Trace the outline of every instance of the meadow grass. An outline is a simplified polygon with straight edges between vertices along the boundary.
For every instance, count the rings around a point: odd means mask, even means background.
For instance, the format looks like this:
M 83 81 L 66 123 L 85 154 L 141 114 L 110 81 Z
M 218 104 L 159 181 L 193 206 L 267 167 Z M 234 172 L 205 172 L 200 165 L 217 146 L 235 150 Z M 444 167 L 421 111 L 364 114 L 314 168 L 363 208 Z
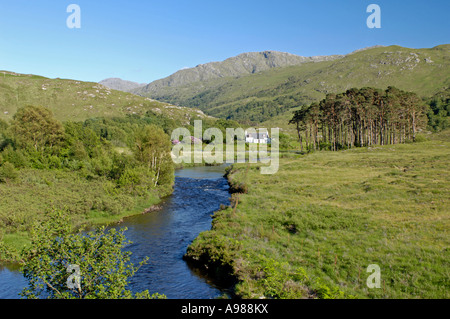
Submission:
M 9 181 L 5 184 L 0 184 L 0 241 L 7 245 L 9 250 L 17 252 L 25 245 L 29 243 L 29 233 L 35 223 L 39 223 L 44 219 L 47 212 L 58 210 L 63 210 L 69 214 L 75 228 L 83 226 L 92 227 L 120 223 L 125 217 L 141 213 L 146 209 L 160 202 L 160 197 L 156 190 L 145 195 L 139 195 L 123 192 L 119 192 L 113 183 L 105 178 L 98 178 L 88 179 L 82 173 L 62 170 L 51 170 L 23 169 L 19 171 L 19 177 L 14 181 Z
M 188 249 L 187 258 L 214 261 L 216 265 L 227 265 L 238 281 L 234 292 L 242 298 L 306 298 L 310 297 L 337 298 L 450 298 L 450 256 L 449 252 L 450 206 L 450 135 L 447 131 L 430 137 L 426 142 L 401 145 L 380 146 L 335 152 L 317 152 L 306 155 L 289 154 L 280 160 L 280 171 L 273 175 L 260 175 L 260 165 L 235 164 L 227 174 L 231 184 L 245 184 L 246 194 L 232 194 L 232 206 L 215 213 L 212 230 L 201 234 Z M 381 287 L 369 289 L 366 283 L 368 277 L 367 266 L 377 263 L 381 270 Z

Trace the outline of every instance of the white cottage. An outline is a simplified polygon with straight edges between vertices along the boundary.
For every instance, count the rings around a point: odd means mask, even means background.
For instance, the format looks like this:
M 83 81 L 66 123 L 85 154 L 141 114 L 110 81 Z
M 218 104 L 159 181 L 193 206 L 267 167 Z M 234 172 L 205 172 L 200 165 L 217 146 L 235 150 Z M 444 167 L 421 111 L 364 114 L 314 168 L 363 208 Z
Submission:
M 266 144 L 270 143 L 270 138 L 267 130 L 265 129 L 258 129 L 256 130 L 251 130 L 253 131 L 246 130 L 245 133 L 245 139 L 246 143 L 251 143 Z

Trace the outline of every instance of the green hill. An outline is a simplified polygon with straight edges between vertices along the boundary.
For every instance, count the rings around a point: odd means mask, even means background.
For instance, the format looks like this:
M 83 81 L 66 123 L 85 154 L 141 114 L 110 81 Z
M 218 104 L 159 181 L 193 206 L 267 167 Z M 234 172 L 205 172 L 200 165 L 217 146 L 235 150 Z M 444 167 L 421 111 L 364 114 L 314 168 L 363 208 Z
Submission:
M 281 124 L 290 116 L 292 109 L 300 105 L 323 99 L 327 93 L 341 92 L 353 87 L 359 88 L 369 86 L 384 89 L 391 85 L 403 90 L 416 92 L 420 97 L 428 97 L 450 85 L 450 45 L 446 44 L 429 49 L 413 49 L 396 46 L 371 48 L 349 54 L 340 58 L 316 62 L 308 62 L 294 66 L 280 67 L 244 76 L 226 77 L 204 81 L 200 81 L 181 86 L 168 86 L 160 87 L 149 92 L 135 92 L 155 99 L 182 106 L 199 108 L 209 115 L 251 123 L 261 123 L 272 119 Z
M 149 111 L 177 121 L 181 124 L 188 124 L 191 118 L 198 117 L 203 118 L 207 117 L 200 110 L 179 107 L 132 94 L 114 90 L 100 84 L 96 83 L 62 79 L 51 79 L 40 76 L 22 74 L 6 71 L 0 71 L 0 119 L 10 120 L 18 108 L 27 105 L 41 105 L 49 108 L 58 119 L 62 121 L 67 120 L 80 121 L 95 117 L 105 117 L 124 116 L 128 114 L 134 114 L 143 115 Z

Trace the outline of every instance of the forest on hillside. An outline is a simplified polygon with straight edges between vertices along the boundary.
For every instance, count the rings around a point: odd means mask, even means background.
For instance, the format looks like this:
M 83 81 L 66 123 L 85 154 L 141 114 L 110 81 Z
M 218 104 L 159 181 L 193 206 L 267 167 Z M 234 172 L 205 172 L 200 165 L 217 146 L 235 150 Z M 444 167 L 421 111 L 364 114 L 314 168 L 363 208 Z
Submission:
M 353 88 L 338 94 L 327 94 L 326 98 L 318 102 L 303 106 L 295 112 L 289 123 L 295 125 L 303 152 L 303 139 L 305 139 L 307 149 L 315 150 L 326 149 L 333 150 L 378 145 L 398 144 L 417 140 L 417 134 L 428 127 L 434 131 L 445 129 L 448 125 L 449 101 L 448 89 L 442 94 L 438 94 L 424 102 L 417 94 L 400 90 L 391 86 L 384 90 L 368 87 L 359 89 Z

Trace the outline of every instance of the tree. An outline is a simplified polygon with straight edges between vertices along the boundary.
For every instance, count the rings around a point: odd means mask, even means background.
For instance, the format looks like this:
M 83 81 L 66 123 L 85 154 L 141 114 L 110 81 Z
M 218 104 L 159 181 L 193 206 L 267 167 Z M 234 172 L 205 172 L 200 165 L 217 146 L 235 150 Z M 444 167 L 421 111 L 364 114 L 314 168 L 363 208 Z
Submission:
M 41 106 L 25 106 L 27 107 L 20 108 L 14 116 L 12 121 L 11 130 L 14 134 L 15 142 L 18 146 L 24 148 L 31 147 L 38 151 L 42 151 L 46 147 L 52 147 L 59 144 L 64 139 L 64 129 L 62 124 L 58 120 L 54 118 L 51 111 Z
M 427 109 L 415 93 L 405 92 L 394 87 L 389 87 L 385 90 L 367 87 L 359 89 L 352 88 L 341 94 L 327 94 L 326 98 L 318 103 L 314 103 L 295 112 L 289 124 L 296 124 L 300 142 L 302 141 L 301 131 L 305 131 L 307 148 L 311 149 L 311 144 L 316 150 L 316 144 L 320 145 L 321 140 L 330 145 L 331 150 L 337 150 L 345 147 L 350 148 L 354 146 L 370 146 L 376 144 L 384 145 L 402 143 L 408 140 L 415 141 L 416 133 L 426 126 L 426 116 Z M 321 137 L 319 133 L 319 125 L 322 129 Z M 439 111 L 446 116 L 448 111 L 443 112 Z
M 308 106 L 304 105 L 303 105 L 300 110 L 295 111 L 293 117 L 289 122 L 289 124 L 295 124 L 298 136 L 299 141 L 301 146 L 301 152 L 303 152 L 303 141 L 301 133 L 305 128 L 307 126 L 305 125 L 306 115 L 308 110 Z
M 137 160 L 142 163 L 155 172 L 154 185 L 172 185 L 173 181 L 173 162 L 171 156 L 171 142 L 169 137 L 160 127 L 153 125 L 148 125 L 136 133 L 134 153 Z
M 0 119 L 0 153 L 8 144 L 8 139 L 6 135 L 5 137 L 5 133 L 7 132 L 9 126 L 8 123 Z
M 64 212 L 55 212 L 48 215 L 46 220 L 33 228 L 31 244 L 20 254 L 23 263 L 22 272 L 28 283 L 28 287 L 23 289 L 21 295 L 27 298 L 34 299 L 42 297 L 53 299 L 101 299 L 158 298 L 165 297 L 158 294 L 150 295 L 148 290 L 134 294 L 127 288 L 129 278 L 145 263 L 147 259 L 141 262 L 139 267 L 135 267 L 130 261 L 130 252 L 123 251 L 123 248 L 130 244 L 125 238 L 124 234 L 125 228 L 119 231 L 112 229 L 107 232 L 104 227 L 85 233 L 73 233 L 70 220 Z
M 1 119 L 0 120 L 0 135 L 4 133 L 6 131 L 9 126 L 7 122 Z
M 427 113 L 428 119 L 428 125 L 432 131 L 438 132 L 450 127 L 450 119 L 449 121 L 450 113 L 450 86 L 445 91 L 435 94 L 432 98 L 427 101 L 429 108 Z

